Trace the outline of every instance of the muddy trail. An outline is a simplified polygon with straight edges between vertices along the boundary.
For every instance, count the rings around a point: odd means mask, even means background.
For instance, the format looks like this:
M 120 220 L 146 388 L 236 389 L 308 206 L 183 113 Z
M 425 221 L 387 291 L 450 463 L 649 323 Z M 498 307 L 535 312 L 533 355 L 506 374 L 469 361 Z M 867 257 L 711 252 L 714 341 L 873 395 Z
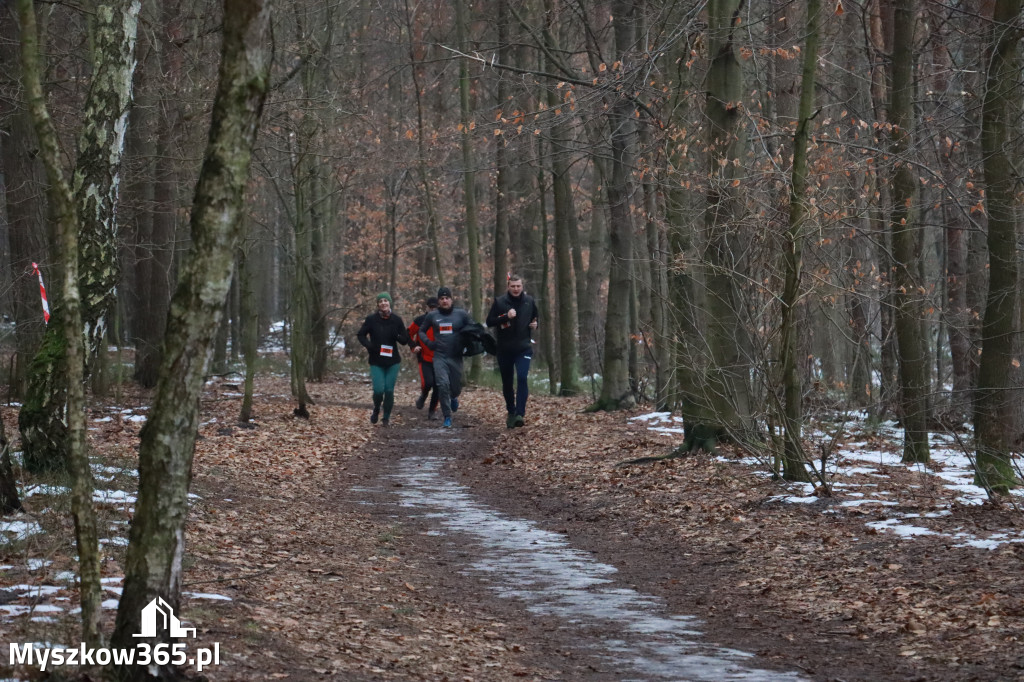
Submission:
M 201 645 L 222 641 L 223 665 L 205 673 L 210 680 L 844 680 L 1024 680 L 1024 658 L 1019 647 L 1022 582 L 1019 544 L 991 552 L 951 549 L 947 541 L 928 537 L 909 542 L 864 530 L 865 513 L 821 514 L 822 506 L 772 504 L 777 485 L 719 457 L 694 457 L 625 471 L 614 464 L 627 457 L 664 452 L 665 439 L 630 425 L 627 414 L 584 414 L 585 401 L 536 397 L 526 428 L 504 429 L 501 395 L 485 389 L 467 391 L 452 430 L 413 408 L 412 386 L 403 386 L 390 429 L 369 425 L 368 386 L 357 376 L 320 389 L 311 420 L 292 418 L 286 379 L 264 384 L 256 428 L 230 427 L 237 404 L 211 398 L 203 407 L 210 416 L 197 447 L 195 489 L 199 494 L 189 522 L 186 590 L 220 593 L 232 601 L 185 601 L 184 615 L 199 628 Z M 1018 521 L 998 510 L 955 510 L 941 522 L 1005 527 Z
M 751 654 L 709 641 L 702 631 L 701 618 L 669 609 L 663 598 L 651 593 L 650 575 L 638 582 L 576 547 L 566 533 L 547 529 L 549 519 L 531 520 L 538 510 L 488 488 L 477 494 L 466 470 L 493 460 L 490 453 L 501 432 L 473 416 L 462 420 L 457 414 L 455 429 L 437 429 L 435 423 L 406 419 L 403 426 L 381 429 L 366 448 L 372 465 L 357 474 L 362 481 L 353 487 L 351 500 L 382 522 L 399 526 L 416 553 L 433 559 L 431 565 L 442 570 L 434 578 L 449 600 L 470 599 L 486 606 L 514 629 L 553 679 L 630 680 L 801 680 L 795 673 L 767 669 L 773 665 Z

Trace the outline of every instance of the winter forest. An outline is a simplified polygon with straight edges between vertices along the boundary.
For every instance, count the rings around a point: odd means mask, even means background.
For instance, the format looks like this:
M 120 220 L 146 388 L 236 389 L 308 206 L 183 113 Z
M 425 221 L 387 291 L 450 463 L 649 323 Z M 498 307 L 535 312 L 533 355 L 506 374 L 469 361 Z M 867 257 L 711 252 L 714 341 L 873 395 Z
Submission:
M 248 421 L 261 349 L 274 342 L 285 350 L 295 413 L 317 414 L 312 392 L 357 345 L 354 334 L 382 290 L 408 322 L 442 284 L 480 322 L 512 272 L 522 276 L 540 311 L 532 373 L 554 397 L 585 396 L 592 413 L 644 407 L 681 416 L 690 435 L 757 454 L 779 480 L 824 483 L 824 456 L 806 441 L 809 420 L 824 410 L 900 424 L 903 462 L 928 463 L 931 433 L 963 433 L 977 484 L 997 500 L 1021 483 L 1017 456 L 1024 441 L 1024 309 L 1019 164 L 1024 163 L 1021 0 L 610 0 L 239 0 L 42 2 L 0 2 L 0 311 L 4 316 L 0 381 L 17 410 L 17 432 L 9 425 L 0 475 L 0 500 L 8 513 L 19 508 L 16 472 L 67 472 L 78 547 L 97 547 L 85 414 L 90 401 L 135 386 L 154 392 L 139 446 L 139 490 L 113 642 L 130 642 L 143 604 L 180 591 L 180 549 L 204 379 L 242 366 L 240 421 Z M 100 642 L 100 558 L 81 551 L 83 639 Z M 477 356 L 465 369 L 471 385 L 491 370 Z

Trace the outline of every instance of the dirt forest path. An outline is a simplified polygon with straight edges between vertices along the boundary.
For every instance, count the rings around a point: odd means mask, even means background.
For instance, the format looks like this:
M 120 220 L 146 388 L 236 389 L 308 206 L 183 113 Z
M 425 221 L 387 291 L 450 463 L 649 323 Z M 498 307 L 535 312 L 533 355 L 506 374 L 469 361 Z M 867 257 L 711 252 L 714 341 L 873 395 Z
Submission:
M 200 645 L 220 641 L 225 663 L 207 674 L 214 680 L 519 680 L 697 679 L 631 672 L 597 648 L 619 640 L 622 628 L 608 622 L 583 629 L 523 599 L 499 597 L 492 581 L 467 568 L 480 557 L 480 544 L 438 524 L 446 513 L 401 502 L 417 472 L 396 477 L 409 457 L 441 455 L 440 472 L 452 486 L 466 486 L 480 506 L 564 536 L 573 547 L 616 568 L 613 588 L 653 596 L 662 615 L 698 616 L 699 639 L 756 655 L 741 665 L 765 671 L 734 679 L 771 679 L 779 671 L 817 680 L 1021 680 L 1024 661 L 1016 647 L 1019 616 L 1008 631 L 986 633 L 967 625 L 943 630 L 929 619 L 959 617 L 938 607 L 928 616 L 923 608 L 955 593 L 981 621 L 992 623 L 992 605 L 1021 584 L 1018 550 L 991 554 L 973 568 L 926 541 L 912 546 L 872 537 L 852 548 L 837 544 L 862 529 L 862 520 L 827 519 L 813 522 L 764 505 L 765 485 L 730 473 L 706 458 L 675 462 L 632 474 L 608 468 L 608 461 L 663 451 L 664 443 L 629 428 L 623 415 L 583 415 L 583 402 L 538 398 L 528 427 L 506 432 L 500 395 L 487 389 L 468 391 L 454 429 L 445 433 L 412 407 L 411 387 L 403 381 L 392 429 L 369 426 L 369 389 L 358 374 L 319 388 L 310 421 L 289 417 L 287 381 L 263 382 L 254 430 L 233 426 L 234 401 L 209 399 L 203 408 L 216 416 L 205 422 L 196 460 L 196 502 L 190 526 L 187 590 L 224 594 L 232 601 L 188 601 L 184 615 L 200 627 Z M 1000 602 L 1005 626 L 1019 607 Z M 979 586 L 961 585 L 965 571 L 981 579 Z M 925 626 L 905 625 L 911 611 Z M 593 461 L 593 480 L 578 467 Z M 846 612 L 838 602 L 860 604 Z M 753 525 L 743 517 L 762 514 Z

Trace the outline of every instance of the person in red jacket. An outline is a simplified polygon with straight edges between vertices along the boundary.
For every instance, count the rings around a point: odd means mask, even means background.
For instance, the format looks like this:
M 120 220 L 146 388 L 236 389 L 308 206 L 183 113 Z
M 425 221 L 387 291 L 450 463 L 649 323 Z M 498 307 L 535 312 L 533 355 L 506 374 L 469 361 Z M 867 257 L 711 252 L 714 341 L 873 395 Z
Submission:
M 438 298 L 430 297 L 424 303 L 426 310 L 423 314 L 415 318 L 408 328 L 409 337 L 419 349 L 418 355 L 421 384 L 421 394 L 414 403 L 417 409 L 423 409 L 429 393 L 430 399 L 427 420 L 435 420 L 439 401 L 434 374 L 433 361 L 433 351 L 424 344 L 420 343 L 418 333 L 427 314 L 438 308 Z M 427 334 L 428 339 L 433 340 L 433 329 L 428 329 Z

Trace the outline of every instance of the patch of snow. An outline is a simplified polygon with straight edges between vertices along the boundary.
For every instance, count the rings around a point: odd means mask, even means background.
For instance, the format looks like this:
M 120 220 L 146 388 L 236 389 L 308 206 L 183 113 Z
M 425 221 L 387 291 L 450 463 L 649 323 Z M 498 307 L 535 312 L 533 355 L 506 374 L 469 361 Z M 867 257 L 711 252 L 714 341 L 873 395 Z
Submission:
M 26 488 L 23 497 L 30 497 L 38 494 L 42 495 L 59 496 L 71 493 L 70 488 L 61 486 L 35 485 Z
M 136 497 L 122 490 L 95 490 L 92 497 L 93 503 L 110 503 L 114 504 L 119 503 L 132 503 L 136 502 Z
M 232 601 L 232 598 L 222 595 L 209 593 L 187 592 L 182 592 L 183 596 L 185 596 L 196 599 L 219 600 L 228 601 Z
M 866 525 L 879 531 L 885 530 L 890 531 L 904 538 L 917 536 L 938 535 L 937 533 L 929 529 L 901 523 L 900 519 L 887 519 L 881 521 L 869 522 Z
M 8 591 L 19 592 L 19 597 L 29 597 L 38 598 L 46 596 L 52 596 L 65 588 L 48 585 L 40 585 L 20 584 L 4 588 Z
M 100 545 L 123 546 L 128 546 L 129 542 L 128 538 L 104 538 L 99 541 Z
M 33 535 L 40 534 L 44 532 L 42 528 L 37 522 L 31 521 L 0 521 L 0 533 L 4 533 L 13 534 L 15 540 L 23 539 Z

